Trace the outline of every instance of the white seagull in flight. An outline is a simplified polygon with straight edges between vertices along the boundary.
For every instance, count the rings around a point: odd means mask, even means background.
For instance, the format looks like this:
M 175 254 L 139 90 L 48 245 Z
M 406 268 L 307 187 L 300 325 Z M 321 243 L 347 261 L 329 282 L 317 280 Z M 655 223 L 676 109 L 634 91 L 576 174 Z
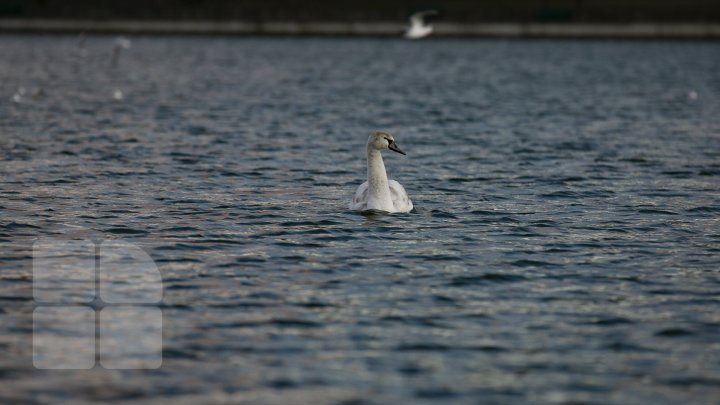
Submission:
M 438 13 L 434 10 L 429 10 L 413 13 L 409 18 L 411 24 L 407 29 L 404 35 L 407 39 L 419 39 L 428 36 L 433 30 L 433 26 L 425 24 L 424 18 L 428 15 L 433 15 Z

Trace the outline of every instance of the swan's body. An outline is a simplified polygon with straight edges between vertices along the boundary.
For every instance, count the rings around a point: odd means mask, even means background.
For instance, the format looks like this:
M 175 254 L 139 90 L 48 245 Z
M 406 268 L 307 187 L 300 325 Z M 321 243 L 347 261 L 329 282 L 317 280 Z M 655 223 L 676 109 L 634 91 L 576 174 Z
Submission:
M 426 11 L 422 12 L 418 12 L 411 15 L 409 19 L 411 25 L 407 29 L 404 36 L 409 39 L 417 39 L 425 37 L 432 33 L 434 28 L 430 25 L 425 24 L 424 17 L 431 14 L 436 14 L 436 11 Z
M 392 135 L 379 131 L 370 135 L 367 144 L 367 168 L 368 180 L 359 186 L 350 204 L 349 209 L 357 211 L 378 210 L 392 213 L 397 212 L 410 212 L 413 208 L 413 204 L 403 186 L 396 180 L 388 180 L 381 153 L 381 149 L 389 149 L 405 155 L 395 143 Z

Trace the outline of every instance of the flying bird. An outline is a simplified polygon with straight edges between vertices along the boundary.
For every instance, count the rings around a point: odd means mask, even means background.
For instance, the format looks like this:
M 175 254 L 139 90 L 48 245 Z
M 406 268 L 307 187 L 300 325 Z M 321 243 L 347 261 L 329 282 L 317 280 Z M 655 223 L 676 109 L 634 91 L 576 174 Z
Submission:
M 427 36 L 433 32 L 433 26 L 425 23 L 425 17 L 429 15 L 434 15 L 438 12 L 434 10 L 427 10 L 414 13 L 409 17 L 410 25 L 405 32 L 404 37 L 408 39 L 419 39 Z

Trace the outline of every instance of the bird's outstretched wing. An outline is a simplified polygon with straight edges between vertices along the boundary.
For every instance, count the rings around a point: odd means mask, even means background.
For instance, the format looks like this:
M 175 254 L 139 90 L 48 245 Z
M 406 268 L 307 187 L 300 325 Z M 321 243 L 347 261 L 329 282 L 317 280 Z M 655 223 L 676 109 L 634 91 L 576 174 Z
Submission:
M 438 13 L 434 10 L 427 10 L 425 11 L 420 11 L 412 14 L 409 18 L 410 22 L 412 26 L 424 26 L 425 24 L 424 18 L 429 15 L 433 15 Z

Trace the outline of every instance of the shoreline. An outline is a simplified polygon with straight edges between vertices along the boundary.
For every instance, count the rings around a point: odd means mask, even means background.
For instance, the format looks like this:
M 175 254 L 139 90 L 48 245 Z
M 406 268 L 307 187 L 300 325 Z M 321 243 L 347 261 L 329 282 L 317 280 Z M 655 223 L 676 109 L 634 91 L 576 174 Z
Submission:
M 80 33 L 170 34 L 189 35 L 306 36 L 357 36 L 400 37 L 407 23 L 389 22 L 251 22 L 126 20 L 76 20 L 54 19 L 0 19 L 0 33 Z M 437 22 L 432 37 L 516 38 L 589 38 L 666 39 L 720 39 L 720 23 L 631 23 L 627 24 L 607 23 L 480 23 L 474 24 L 443 22 Z

